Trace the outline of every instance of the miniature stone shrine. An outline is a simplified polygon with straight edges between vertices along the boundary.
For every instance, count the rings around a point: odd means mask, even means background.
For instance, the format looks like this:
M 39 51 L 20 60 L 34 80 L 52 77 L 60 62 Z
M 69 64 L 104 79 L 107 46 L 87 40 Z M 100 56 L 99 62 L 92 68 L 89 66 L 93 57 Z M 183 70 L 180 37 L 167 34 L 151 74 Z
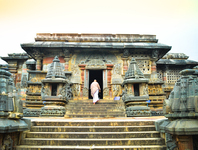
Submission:
M 122 99 L 125 103 L 127 116 L 150 116 L 151 114 L 150 109 L 147 105 L 147 101 L 149 100 L 148 89 L 148 82 L 149 80 L 145 78 L 143 73 L 140 70 L 134 58 L 132 58 L 128 69 L 126 73 L 125 74 L 124 82 L 123 83 L 124 89 Z
M 0 149 L 12 149 L 12 147 L 17 145 L 18 144 L 18 140 L 20 136 L 20 132 L 23 131 L 28 130 L 29 126 L 28 125 L 30 121 L 28 120 L 22 120 L 23 114 L 23 108 L 22 101 L 20 100 L 15 88 L 13 79 L 11 78 L 11 74 L 8 70 L 8 65 L 0 65 L 0 142 Z
M 65 104 L 68 103 L 69 99 L 71 99 L 72 95 L 71 87 L 70 89 L 71 84 L 66 77 L 61 65 L 60 62 L 59 58 L 56 56 L 53 61 L 47 73 L 46 78 L 42 80 L 42 84 L 41 95 L 44 106 L 44 107 L 41 108 L 41 111 L 40 116 L 55 117 L 53 116 L 59 117 L 63 117 L 65 113 Z
M 163 107 L 165 115 L 168 119 L 169 120 L 162 120 L 156 123 L 159 131 L 165 134 L 167 139 L 171 139 L 167 144 L 168 148 L 173 147 L 177 147 L 182 150 L 187 149 L 198 149 L 197 141 L 198 135 L 198 83 L 198 66 L 197 66 L 192 69 L 187 69 L 180 71 L 181 77 L 176 83 L 172 91 L 168 100 L 164 101 L 164 107 Z

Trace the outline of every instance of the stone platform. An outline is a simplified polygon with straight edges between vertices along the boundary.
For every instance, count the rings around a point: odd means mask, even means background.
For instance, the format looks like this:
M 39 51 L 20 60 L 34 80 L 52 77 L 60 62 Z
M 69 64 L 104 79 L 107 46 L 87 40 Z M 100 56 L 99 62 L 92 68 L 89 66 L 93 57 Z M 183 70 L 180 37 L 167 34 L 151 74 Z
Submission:
M 165 117 L 146 117 L 142 118 L 138 117 L 122 118 L 46 118 L 44 117 L 40 118 L 31 118 L 32 124 L 31 130 L 22 134 L 21 145 L 16 147 L 16 150 L 31 150 L 62 149 L 72 150 L 75 149 L 87 149 L 108 150 L 112 149 L 121 150 L 166 150 L 165 140 L 160 137 L 160 133 L 155 130 L 155 126 L 154 124 L 156 120 L 164 118 Z

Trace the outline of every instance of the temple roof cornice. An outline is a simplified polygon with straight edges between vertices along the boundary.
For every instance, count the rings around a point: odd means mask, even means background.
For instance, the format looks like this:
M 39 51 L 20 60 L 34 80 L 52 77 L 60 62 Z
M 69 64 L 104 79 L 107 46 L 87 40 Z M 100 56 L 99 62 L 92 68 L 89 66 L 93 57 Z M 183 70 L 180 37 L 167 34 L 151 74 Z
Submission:
M 38 48 L 64 48 L 62 47 L 67 48 L 113 48 L 117 49 L 116 48 L 120 49 L 131 48 L 152 49 L 165 49 L 170 50 L 171 48 L 172 47 L 164 44 L 158 43 L 115 43 L 97 42 L 85 42 L 87 43 L 81 42 L 83 43 L 79 42 L 34 42 L 32 43 L 22 43 L 21 46 L 24 49 L 37 47 Z

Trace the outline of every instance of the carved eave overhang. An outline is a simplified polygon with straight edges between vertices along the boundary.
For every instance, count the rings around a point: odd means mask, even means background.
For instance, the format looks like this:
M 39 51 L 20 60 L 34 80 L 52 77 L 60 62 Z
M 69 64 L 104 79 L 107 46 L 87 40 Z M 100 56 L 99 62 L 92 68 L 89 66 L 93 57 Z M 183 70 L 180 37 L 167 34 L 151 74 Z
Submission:
M 197 61 L 189 60 L 183 60 L 169 59 L 161 59 L 157 61 L 156 64 L 159 65 L 198 65 L 198 62 Z
M 127 49 L 131 51 L 136 50 L 134 51 L 140 52 L 143 50 L 145 50 L 151 54 L 156 50 L 158 51 L 157 58 L 154 59 L 158 59 L 157 60 L 163 57 L 171 48 L 172 47 L 164 44 L 156 43 L 128 43 L 104 42 L 34 42 L 32 43 L 25 43 L 21 44 L 22 49 L 23 49 L 31 56 L 35 59 L 35 56 L 33 55 L 34 51 L 34 48 L 42 49 L 42 52 L 45 53 L 48 49 L 51 50 L 54 48 L 62 50 L 62 48 L 66 48 L 72 50 L 70 51 L 75 51 L 76 49 L 81 50 L 86 50 L 84 51 L 93 50 L 116 50 L 122 50 Z
M 12 60 L 25 60 L 30 59 L 30 56 L 25 53 L 11 53 L 13 54 L 8 54 L 8 56 L 6 57 L 1 57 L 1 59 L 7 62 L 7 61 Z
M 145 79 L 141 78 L 143 79 L 130 79 L 124 80 L 123 85 L 125 84 L 129 84 L 142 83 L 148 83 L 149 81 L 149 79 L 143 78 Z
M 59 78 L 54 79 L 48 78 L 49 79 L 44 79 L 43 78 L 42 83 L 66 83 L 69 82 L 65 79 Z
M 148 83 L 149 84 L 164 84 L 164 80 L 163 82 L 162 80 L 158 78 L 153 78 L 155 79 L 151 78 L 150 79 Z

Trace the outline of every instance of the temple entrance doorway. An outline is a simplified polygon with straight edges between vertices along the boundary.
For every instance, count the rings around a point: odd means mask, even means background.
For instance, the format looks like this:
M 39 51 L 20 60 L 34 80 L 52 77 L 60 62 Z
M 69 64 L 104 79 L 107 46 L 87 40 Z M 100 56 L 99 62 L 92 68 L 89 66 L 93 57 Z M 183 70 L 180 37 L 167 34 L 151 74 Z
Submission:
M 90 87 L 91 83 L 95 80 L 93 79 L 96 79 L 100 86 L 101 90 L 101 92 L 99 94 L 99 98 L 102 99 L 103 99 L 103 70 L 89 70 L 89 99 L 93 99 L 93 97 L 91 95 L 91 91 Z

